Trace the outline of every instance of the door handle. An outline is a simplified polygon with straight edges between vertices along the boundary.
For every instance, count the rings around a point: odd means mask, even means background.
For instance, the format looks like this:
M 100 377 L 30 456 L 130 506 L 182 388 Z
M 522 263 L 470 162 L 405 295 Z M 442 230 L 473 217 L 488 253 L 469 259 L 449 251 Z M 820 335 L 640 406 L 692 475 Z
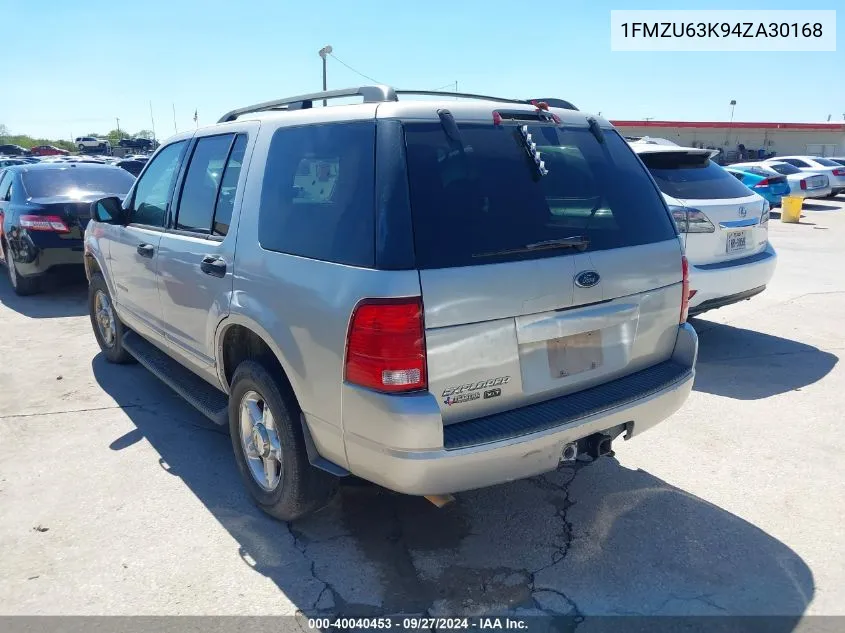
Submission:
M 137 246 L 137 253 L 143 257 L 151 259 L 154 255 L 155 249 L 153 245 L 143 243 Z
M 225 276 L 227 268 L 226 262 L 222 257 L 211 255 L 205 255 L 201 262 L 200 267 L 203 272 L 212 276 L 223 278 Z

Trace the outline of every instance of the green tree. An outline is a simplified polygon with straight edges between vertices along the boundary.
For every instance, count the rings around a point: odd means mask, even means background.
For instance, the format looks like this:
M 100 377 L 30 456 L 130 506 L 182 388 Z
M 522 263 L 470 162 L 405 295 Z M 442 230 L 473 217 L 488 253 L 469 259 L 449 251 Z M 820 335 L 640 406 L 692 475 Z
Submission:
M 130 138 L 130 136 L 126 131 L 114 129 L 109 131 L 106 137 L 112 145 L 117 145 L 120 139 Z
M 142 138 L 152 140 L 154 139 L 154 135 L 152 131 L 153 130 L 143 129 L 139 131 L 134 135 L 137 138 Z

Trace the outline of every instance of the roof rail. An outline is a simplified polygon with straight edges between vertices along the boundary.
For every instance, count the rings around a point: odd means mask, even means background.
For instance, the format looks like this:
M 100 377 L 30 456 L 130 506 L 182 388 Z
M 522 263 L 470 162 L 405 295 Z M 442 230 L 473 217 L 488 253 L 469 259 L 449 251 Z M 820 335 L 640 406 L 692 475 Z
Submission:
M 217 122 L 222 123 L 233 121 L 243 114 L 271 110 L 295 110 L 312 108 L 314 100 L 323 100 L 357 96 L 362 96 L 365 103 L 371 103 L 397 100 L 396 92 L 391 87 L 382 85 L 362 86 L 351 88 L 319 92 L 269 101 L 236 109 L 226 113 Z
M 394 90 L 391 86 L 375 85 L 319 92 L 269 101 L 240 108 L 228 112 L 219 119 L 218 124 L 236 120 L 239 116 L 250 113 L 273 110 L 296 110 L 313 108 L 313 101 L 359 96 L 363 97 L 365 103 L 375 103 L 398 100 L 398 95 L 413 95 L 447 97 L 482 100 L 505 103 L 526 104 L 542 101 L 553 107 L 562 108 L 572 110 L 578 110 L 573 104 L 562 99 L 549 98 L 539 99 L 514 99 L 468 93 L 421 90 Z
M 483 95 L 468 93 L 448 92 L 442 91 L 416 90 L 395 90 L 396 95 L 411 95 L 438 96 L 458 98 L 464 98 L 484 100 L 497 102 L 508 103 L 529 104 L 529 100 L 518 99 L 514 99 Z

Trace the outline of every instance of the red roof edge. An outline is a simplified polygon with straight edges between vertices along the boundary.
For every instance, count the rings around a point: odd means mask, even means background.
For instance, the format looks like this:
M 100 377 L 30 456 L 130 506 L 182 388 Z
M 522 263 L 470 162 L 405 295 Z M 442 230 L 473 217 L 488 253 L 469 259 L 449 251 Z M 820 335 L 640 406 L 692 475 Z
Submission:
M 747 122 L 699 122 L 644 120 L 611 120 L 612 124 L 617 127 L 637 127 L 711 129 L 715 128 L 724 129 L 765 129 L 798 130 L 845 131 L 845 122 L 809 123 Z

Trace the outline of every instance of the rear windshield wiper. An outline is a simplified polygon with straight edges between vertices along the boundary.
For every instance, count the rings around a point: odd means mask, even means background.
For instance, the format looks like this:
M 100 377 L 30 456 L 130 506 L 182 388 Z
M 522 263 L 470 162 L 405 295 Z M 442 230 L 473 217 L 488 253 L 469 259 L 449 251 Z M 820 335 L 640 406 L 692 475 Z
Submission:
M 473 257 L 486 257 L 513 254 L 528 252 L 539 250 L 562 249 L 574 249 L 582 252 L 588 248 L 590 244 L 590 240 L 584 236 L 570 236 L 570 237 L 559 239 L 548 240 L 527 244 L 523 246 L 511 249 L 474 254 Z

